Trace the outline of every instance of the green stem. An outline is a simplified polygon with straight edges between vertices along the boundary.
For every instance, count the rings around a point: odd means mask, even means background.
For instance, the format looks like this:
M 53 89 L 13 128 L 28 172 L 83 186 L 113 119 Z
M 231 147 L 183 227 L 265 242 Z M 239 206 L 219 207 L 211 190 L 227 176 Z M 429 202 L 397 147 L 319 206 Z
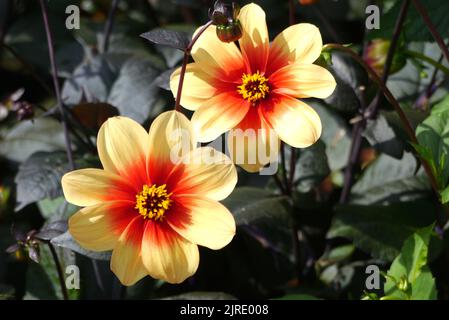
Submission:
M 449 76 L 449 68 L 445 67 L 444 65 L 433 59 L 419 52 L 414 51 L 410 50 L 407 50 L 403 53 L 407 56 L 418 59 L 424 61 L 428 63 L 434 67 L 440 70 L 448 76 Z

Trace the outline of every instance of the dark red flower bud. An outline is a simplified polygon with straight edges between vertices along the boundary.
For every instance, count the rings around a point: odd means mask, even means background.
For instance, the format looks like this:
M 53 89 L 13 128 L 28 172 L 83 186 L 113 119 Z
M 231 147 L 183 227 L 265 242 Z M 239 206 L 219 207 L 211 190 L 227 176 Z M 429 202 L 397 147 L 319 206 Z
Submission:
M 34 116 L 34 110 L 33 106 L 29 103 L 24 101 L 19 101 L 21 102 L 16 102 L 14 108 L 17 114 L 17 117 L 19 121 L 30 119 L 32 119 Z
M 216 24 L 216 32 L 219 39 L 224 42 L 231 42 L 236 41 L 241 38 L 242 34 L 242 28 L 240 23 L 238 17 L 240 10 L 239 5 L 235 3 L 229 4 L 225 4 L 221 1 L 217 0 L 214 5 L 213 9 L 209 10 L 209 16 L 215 26 Z
M 368 65 L 380 76 L 382 76 L 388 52 L 390 45 L 390 41 L 382 39 L 375 39 L 370 42 L 365 51 L 363 58 Z M 406 63 L 405 57 L 401 54 L 401 50 L 399 50 L 394 56 L 390 70 L 390 74 L 396 73 L 403 68 Z
M 216 30 L 218 38 L 222 41 L 227 43 L 232 42 L 239 40 L 242 36 L 242 30 L 240 22 L 237 20 L 231 24 L 225 25 L 217 25 L 217 29 Z

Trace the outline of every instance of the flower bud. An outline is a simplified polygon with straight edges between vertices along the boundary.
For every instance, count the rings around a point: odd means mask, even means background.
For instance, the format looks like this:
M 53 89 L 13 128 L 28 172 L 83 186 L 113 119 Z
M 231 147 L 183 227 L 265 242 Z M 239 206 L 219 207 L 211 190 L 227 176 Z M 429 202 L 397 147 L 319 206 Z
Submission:
M 380 76 L 382 76 L 388 53 L 390 46 L 390 40 L 376 39 L 370 43 L 365 51 L 363 58 L 368 65 Z M 406 59 L 399 53 L 395 53 L 392 64 L 390 70 L 390 75 L 400 70 L 405 65 Z
M 225 25 L 217 25 L 217 35 L 219 39 L 223 42 L 227 42 L 227 43 L 236 41 L 240 39 L 242 35 L 242 29 L 239 21 L 237 20 L 231 24 Z
M 16 111 L 17 117 L 19 121 L 30 119 L 32 119 L 34 116 L 34 110 L 33 106 L 29 103 L 24 101 L 20 101 L 15 103 L 14 110 Z
M 242 34 L 242 29 L 238 16 L 240 11 L 240 7 L 235 3 L 231 3 L 233 5 L 225 4 L 219 0 L 217 0 L 214 5 L 213 9 L 209 10 L 209 16 L 215 26 L 216 24 L 216 32 L 219 39 L 223 42 L 227 42 L 227 43 L 236 41 L 241 38 Z

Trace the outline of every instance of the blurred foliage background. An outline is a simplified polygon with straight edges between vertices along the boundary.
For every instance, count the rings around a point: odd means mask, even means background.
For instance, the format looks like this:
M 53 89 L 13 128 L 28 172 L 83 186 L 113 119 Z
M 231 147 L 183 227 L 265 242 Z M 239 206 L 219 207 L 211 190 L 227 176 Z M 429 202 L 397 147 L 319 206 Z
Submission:
M 324 131 L 319 142 L 307 149 L 296 150 L 297 163 L 289 165 L 291 149 L 285 149 L 285 166 L 280 166 L 279 177 L 295 169 L 294 187 L 290 196 L 282 195 L 271 177 L 239 172 L 238 187 L 224 203 L 235 216 L 238 227 L 237 235 L 229 246 L 217 252 L 202 248 L 199 271 L 182 285 L 172 285 L 146 277 L 125 292 L 109 269 L 109 253 L 93 253 L 80 248 L 67 233 L 66 221 L 78 208 L 65 202 L 59 180 L 68 169 L 64 139 L 52 83 L 45 30 L 38 1 L 0 0 L 0 299 L 63 299 L 53 252 L 63 267 L 74 264 L 80 267 L 80 290 L 69 290 L 70 299 L 226 298 L 353 299 L 386 297 L 425 299 L 449 299 L 449 245 L 444 202 L 449 200 L 448 180 L 449 176 L 449 92 L 447 64 L 415 7 L 409 8 L 396 53 L 397 69 L 389 76 L 387 85 L 417 131 L 420 146 L 412 146 L 397 115 L 387 101 L 381 98 L 379 112 L 363 127 L 361 148 L 351 168 L 354 182 L 347 201 L 340 200 L 356 122 L 362 110 L 375 98 L 378 88 L 359 64 L 344 53 L 334 52 L 328 66 L 338 83 L 335 93 L 327 99 L 307 101 L 320 113 Z M 69 115 L 68 119 L 77 168 L 100 166 L 95 146 L 96 132 L 106 118 L 119 114 L 130 117 L 148 127 L 154 117 L 175 105 L 167 85 L 170 74 L 180 64 L 183 53 L 173 48 L 152 44 L 138 35 L 157 27 L 192 34 L 195 28 L 208 21 L 208 10 L 214 3 L 208 0 L 121 0 L 115 13 L 111 36 L 105 49 L 104 32 L 112 0 L 53 0 L 47 2 L 64 105 Z M 373 51 L 376 59 L 385 59 L 387 50 L 373 50 L 374 39 L 390 40 L 402 1 L 321 0 L 309 5 L 294 4 L 296 22 L 311 22 L 320 28 L 324 42 L 347 44 L 375 68 L 368 56 Z M 264 0 L 256 2 L 265 10 L 271 39 L 289 25 L 289 0 Z M 449 1 L 431 0 L 424 4 L 442 37 L 449 38 Z M 373 264 L 384 272 L 385 291 L 365 288 L 366 267 Z M 376 3 L 382 11 L 379 30 L 365 30 L 366 6 Z M 417 157 L 418 153 L 428 161 L 439 179 L 440 198 L 433 191 Z M 74 4 L 81 9 L 80 30 L 69 30 L 65 27 L 66 7 Z M 422 55 L 439 64 L 438 69 Z

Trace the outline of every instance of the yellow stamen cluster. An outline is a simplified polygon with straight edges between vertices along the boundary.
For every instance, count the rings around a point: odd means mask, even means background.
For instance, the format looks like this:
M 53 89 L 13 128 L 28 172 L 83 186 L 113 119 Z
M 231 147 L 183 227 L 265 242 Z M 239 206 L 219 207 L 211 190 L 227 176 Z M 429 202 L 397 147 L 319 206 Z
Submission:
M 252 74 L 243 74 L 242 79 L 242 84 L 237 87 L 237 92 L 242 95 L 242 97 L 250 102 L 254 103 L 260 100 L 265 98 L 269 92 L 268 79 L 266 78 L 257 71 L 256 73 Z
M 166 211 L 171 205 L 173 201 L 169 198 L 173 193 L 167 193 L 166 184 L 160 186 L 152 185 L 153 186 L 144 185 L 142 191 L 136 195 L 136 202 L 135 209 L 137 209 L 140 215 L 142 215 L 144 219 L 152 219 L 156 221 L 162 221 L 164 217 Z

